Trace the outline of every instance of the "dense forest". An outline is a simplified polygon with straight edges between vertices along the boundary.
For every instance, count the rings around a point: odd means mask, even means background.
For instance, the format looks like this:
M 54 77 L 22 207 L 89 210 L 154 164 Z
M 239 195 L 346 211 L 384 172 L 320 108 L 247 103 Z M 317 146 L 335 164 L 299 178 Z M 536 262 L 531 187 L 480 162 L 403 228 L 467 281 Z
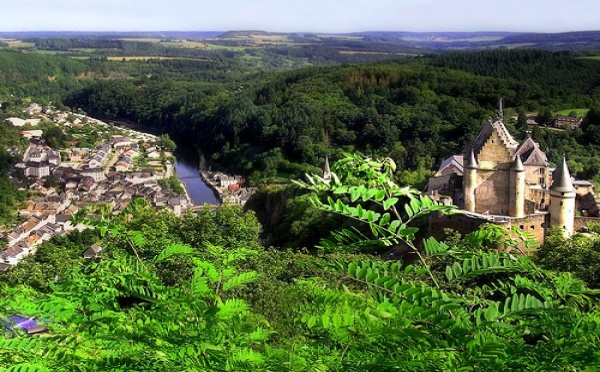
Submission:
M 600 228 L 591 225 L 589 233 L 566 239 L 554 231 L 539 249 L 529 235 L 489 225 L 464 237 L 452 232 L 443 242 L 426 236 L 422 230 L 429 213 L 460 213 L 451 206 L 438 204 L 411 186 L 420 187 L 445 156 L 461 153 L 489 118 L 497 114 L 498 98 L 504 98 L 506 126 L 518 137 L 530 130 L 554 163 L 566 151 L 573 174 L 593 180 L 600 178 L 600 98 L 598 94 L 600 62 L 564 52 L 498 50 L 434 55 L 357 65 L 311 67 L 266 73 L 225 55 L 204 59 L 109 60 L 103 57 L 80 59 L 0 50 L 0 118 L 23 115 L 22 108 L 32 101 L 86 112 L 93 116 L 130 120 L 197 148 L 209 165 L 242 172 L 252 183 L 265 185 L 244 211 L 231 205 L 178 216 L 166 211 L 157 212 L 139 198 L 118 215 L 90 209 L 78 213 L 76 221 L 89 228 L 42 243 L 35 253 L 0 275 L 0 318 L 4 326 L 0 338 L 0 370 L 63 371 L 84 370 L 329 371 L 566 370 L 591 371 L 600 368 L 599 279 L 595 269 L 600 261 Z M 0 223 L 12 222 L 16 203 L 26 197 L 9 178 L 8 164 L 19 159 L 3 151 L 0 157 Z M 543 117 L 563 109 L 588 109 L 581 129 L 561 131 L 526 124 L 527 113 Z M 12 313 L 34 318 L 47 332 L 29 336 L 11 320 Z M 23 147 L 18 130 L 1 121 L 0 145 Z M 327 155 L 332 161 L 333 180 L 326 181 L 317 174 Z M 100 257 L 85 260 L 81 254 L 94 243 L 103 247 Z
M 600 168 L 596 166 L 600 154 L 599 61 L 564 52 L 554 53 L 535 50 L 496 50 L 464 53 L 451 53 L 361 65 L 305 68 L 272 73 L 254 72 L 234 59 L 223 58 L 211 60 L 166 59 L 115 61 L 94 57 L 83 60 L 18 52 L 0 52 L 3 62 L 0 74 L 7 77 L 3 86 L 3 97 L 8 106 L 18 107 L 28 99 L 34 98 L 43 104 L 51 102 L 107 119 L 127 119 L 171 136 L 178 141 L 198 148 L 209 166 L 242 173 L 253 183 L 286 183 L 322 166 L 325 156 L 335 159 L 345 152 L 357 151 L 376 156 L 392 157 L 398 166 L 398 182 L 422 188 L 433 170 L 448 156 L 461 153 L 487 120 L 496 115 L 498 98 L 502 97 L 505 104 L 505 122 L 515 137 L 520 138 L 529 129 L 554 164 L 566 152 L 569 156 L 569 165 L 576 177 L 600 182 Z M 553 131 L 540 126 L 527 126 L 526 115 L 538 112 L 551 117 L 553 111 L 576 108 L 590 109 L 582 127 L 572 131 Z M 264 198 L 283 202 L 294 195 L 285 191 L 279 197 L 270 190 Z M 270 218 L 275 224 L 298 217 L 294 212 L 279 217 L 275 212 Z M 295 240 L 286 244 L 303 245 L 307 241 Z M 270 224 L 258 209 L 262 224 Z
M 170 133 L 173 137 L 193 142 L 201 149 L 208 160 L 258 178 L 301 174 L 306 169 L 292 164 L 320 165 L 325 156 L 341 151 L 360 151 L 394 158 L 401 169 L 421 174 L 416 181 L 422 183 L 424 175 L 448 156 L 460 152 L 479 130 L 485 120 L 496 114 L 498 98 L 502 97 L 508 109 L 506 121 L 519 138 L 528 127 L 516 118 L 533 112 L 571 108 L 596 108 L 600 98 L 597 93 L 599 61 L 576 58 L 569 54 L 538 51 L 496 51 L 488 52 L 446 54 L 403 61 L 344 67 L 309 68 L 279 73 L 242 76 L 223 84 L 210 85 L 164 79 L 160 76 L 123 80 L 98 81 L 73 94 L 66 100 L 68 104 L 107 116 L 124 117 Z M 552 161 L 556 161 L 563 150 L 578 142 L 575 155 L 597 156 L 597 143 L 588 139 L 597 122 L 564 136 L 559 133 L 539 133 Z

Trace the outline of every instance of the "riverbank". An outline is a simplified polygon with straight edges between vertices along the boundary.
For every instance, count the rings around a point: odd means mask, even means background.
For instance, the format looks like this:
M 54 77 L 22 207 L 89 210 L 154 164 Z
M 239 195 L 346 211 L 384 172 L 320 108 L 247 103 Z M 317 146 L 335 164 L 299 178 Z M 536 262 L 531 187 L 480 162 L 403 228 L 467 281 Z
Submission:
M 244 187 L 245 180 L 242 176 L 234 175 L 230 175 L 220 172 L 213 172 L 209 170 L 198 170 L 204 183 L 210 187 L 222 203 L 238 205 L 244 206 L 253 193 L 258 189 L 254 187 Z
M 174 174 L 176 175 L 185 191 L 186 197 L 195 206 L 199 206 L 205 204 L 213 204 L 217 205 L 222 203 L 222 201 L 209 185 L 201 178 L 198 172 L 199 166 L 199 160 L 197 151 L 189 146 L 176 142 L 177 150 L 173 153 L 174 161 L 173 166 Z M 108 122 L 116 126 L 147 135 L 156 137 L 161 135 L 161 133 L 154 131 L 149 128 L 135 122 L 123 119 L 107 119 Z

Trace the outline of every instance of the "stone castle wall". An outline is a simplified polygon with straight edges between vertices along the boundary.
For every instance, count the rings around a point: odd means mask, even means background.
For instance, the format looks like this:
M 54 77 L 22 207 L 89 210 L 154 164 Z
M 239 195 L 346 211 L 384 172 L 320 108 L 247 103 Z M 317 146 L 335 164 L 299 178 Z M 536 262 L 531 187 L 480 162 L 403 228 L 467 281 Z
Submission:
M 507 215 L 509 211 L 510 193 L 510 172 L 506 170 L 477 170 L 477 176 L 475 194 L 475 212 L 484 214 L 485 213 L 500 215 Z
M 481 169 L 509 169 L 513 159 L 509 151 L 496 131 L 493 131 L 491 135 L 477 155 L 477 160 Z
M 495 221 L 491 221 L 487 219 L 483 218 L 472 217 L 466 214 L 445 215 L 434 213 L 429 216 L 429 225 L 428 234 L 438 239 L 446 238 L 445 229 L 452 229 L 464 235 L 476 230 L 482 225 L 487 223 L 491 223 L 503 226 L 507 228 L 516 227 L 521 231 L 533 234 L 539 243 L 543 242 L 545 238 L 545 231 L 547 214 L 537 214 L 518 219 L 507 218 L 503 220 L 500 218 Z M 597 218 L 598 222 L 600 222 L 600 218 Z
M 591 223 L 598 224 L 600 224 L 600 217 L 575 217 L 574 224 L 574 231 L 578 232 L 582 230 L 583 228 L 584 227 Z

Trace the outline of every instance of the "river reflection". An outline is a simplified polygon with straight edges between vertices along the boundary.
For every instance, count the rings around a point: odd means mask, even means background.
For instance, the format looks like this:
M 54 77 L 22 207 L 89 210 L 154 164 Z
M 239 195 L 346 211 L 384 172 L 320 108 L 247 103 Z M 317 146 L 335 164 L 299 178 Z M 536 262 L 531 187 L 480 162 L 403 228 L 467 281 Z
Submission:
M 219 204 L 219 201 L 212 190 L 204 183 L 200 177 L 198 168 L 199 162 L 198 155 L 195 149 L 178 144 L 177 149 L 174 154 L 176 158 L 175 165 L 176 176 L 184 183 L 191 198 L 195 205 L 200 205 L 205 203 L 214 204 Z

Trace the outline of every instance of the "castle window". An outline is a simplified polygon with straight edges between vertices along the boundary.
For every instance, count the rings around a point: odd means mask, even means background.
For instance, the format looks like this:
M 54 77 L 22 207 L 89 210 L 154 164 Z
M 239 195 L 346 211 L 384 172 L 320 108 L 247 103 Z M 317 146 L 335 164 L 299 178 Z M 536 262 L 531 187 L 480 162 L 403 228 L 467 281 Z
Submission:
M 540 174 L 543 175 L 545 174 L 545 168 L 540 168 L 539 171 Z
M 523 230 L 524 229 L 524 225 L 520 225 L 519 228 L 521 230 Z
M 530 230 L 535 230 L 535 226 L 533 225 L 531 225 L 530 228 Z
M 561 206 L 563 206 L 563 202 L 561 200 L 560 205 Z

